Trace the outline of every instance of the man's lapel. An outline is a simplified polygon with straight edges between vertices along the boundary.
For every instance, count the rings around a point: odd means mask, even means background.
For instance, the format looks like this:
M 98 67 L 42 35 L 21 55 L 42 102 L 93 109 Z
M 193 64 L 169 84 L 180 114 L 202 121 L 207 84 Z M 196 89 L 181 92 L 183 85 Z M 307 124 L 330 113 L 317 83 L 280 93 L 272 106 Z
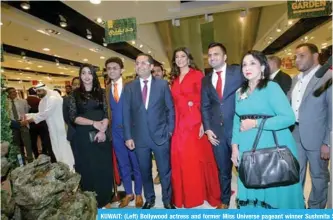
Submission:
M 216 101 L 220 102 L 220 100 L 218 96 L 217 92 L 212 83 L 212 79 L 213 73 L 212 71 L 208 77 L 208 81 L 207 82 L 209 90 L 212 95 L 212 96 Z
M 313 92 L 315 87 L 320 80 L 320 78 L 318 78 L 314 75 L 310 80 L 309 84 L 307 86 L 303 96 L 301 104 L 302 102 L 303 104 L 303 102 L 307 97 L 309 94 Z
M 135 89 L 134 93 L 135 91 L 134 97 L 135 95 L 135 100 L 137 100 L 140 104 L 139 103 L 140 109 L 142 106 L 145 110 L 145 107 L 143 103 L 142 93 L 141 89 L 140 80 L 138 79 L 136 79 L 135 84 Z
M 150 108 L 155 101 L 156 97 L 156 93 L 155 95 L 157 89 L 156 82 L 155 78 L 153 76 L 152 78 L 150 92 L 148 102 L 149 100 L 148 105 L 147 111 Z

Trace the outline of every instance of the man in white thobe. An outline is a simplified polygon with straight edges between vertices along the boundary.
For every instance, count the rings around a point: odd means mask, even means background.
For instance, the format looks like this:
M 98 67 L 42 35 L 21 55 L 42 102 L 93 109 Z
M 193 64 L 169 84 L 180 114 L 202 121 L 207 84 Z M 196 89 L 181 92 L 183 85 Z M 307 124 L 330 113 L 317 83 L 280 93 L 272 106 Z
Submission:
M 48 126 L 52 147 L 52 149 L 56 158 L 57 162 L 62 162 L 66 164 L 73 170 L 74 163 L 74 159 L 73 155 L 72 150 L 69 143 L 66 138 L 66 134 L 65 125 L 63 117 L 63 109 L 62 111 L 63 100 L 61 96 L 55 91 L 48 89 L 45 85 L 40 83 L 35 87 L 37 94 L 41 100 L 38 107 L 38 113 L 31 113 L 26 115 L 29 122 L 34 122 L 37 124 L 44 120 L 45 120 Z

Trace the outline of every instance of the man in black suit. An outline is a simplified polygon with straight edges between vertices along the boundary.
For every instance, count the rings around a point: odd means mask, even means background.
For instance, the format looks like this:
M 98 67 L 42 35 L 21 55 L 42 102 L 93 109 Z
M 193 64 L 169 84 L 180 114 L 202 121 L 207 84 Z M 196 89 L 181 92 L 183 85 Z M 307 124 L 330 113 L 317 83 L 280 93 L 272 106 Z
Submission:
M 268 57 L 268 61 L 270 68 L 270 74 L 271 72 L 270 79 L 273 81 L 279 84 L 285 94 L 287 94 L 291 87 L 292 81 L 291 77 L 287 74 L 281 71 L 280 68 L 281 64 L 281 60 L 279 57 L 275 56 L 270 56 L 272 57 Z
M 170 90 L 167 81 L 152 77 L 151 72 L 153 68 L 153 58 L 148 54 L 140 54 L 136 57 L 135 67 L 138 78 L 125 86 L 124 91 L 123 119 L 124 135 L 125 143 L 128 148 L 135 151 L 139 163 L 146 202 L 142 208 L 147 210 L 155 206 L 155 195 L 152 174 L 152 152 L 154 153 L 160 178 L 162 189 L 162 200 L 166 209 L 175 209 L 171 202 L 171 192 L 172 194 L 171 181 L 170 150 L 170 138 L 173 132 L 175 116 L 173 103 Z
M 230 204 L 231 190 L 232 167 L 231 156 L 231 144 L 233 125 L 233 120 L 235 113 L 235 91 L 242 86 L 244 79 L 239 66 L 230 66 L 226 64 L 227 55 L 225 47 L 220 43 L 211 43 L 208 48 L 208 61 L 213 70 L 212 72 L 207 74 L 202 81 L 201 96 L 201 110 L 204 129 L 212 145 L 219 172 L 219 177 L 221 192 L 221 204 L 217 206 L 217 209 L 228 209 Z

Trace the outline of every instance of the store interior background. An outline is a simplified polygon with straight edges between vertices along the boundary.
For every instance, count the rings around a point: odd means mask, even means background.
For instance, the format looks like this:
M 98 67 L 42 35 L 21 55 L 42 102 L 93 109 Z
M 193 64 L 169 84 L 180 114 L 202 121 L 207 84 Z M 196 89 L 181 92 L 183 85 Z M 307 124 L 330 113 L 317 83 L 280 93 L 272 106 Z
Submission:
M 189 48 L 198 67 L 207 73 L 210 69 L 207 60 L 207 47 L 210 42 L 215 41 L 223 43 L 227 47 L 229 64 L 239 64 L 242 56 L 246 51 L 253 49 L 263 51 L 268 55 L 278 55 L 283 61 L 282 70 L 294 77 L 298 72 L 295 67 L 294 58 L 295 49 L 298 44 L 307 42 L 316 44 L 321 52 L 321 56 L 325 59 L 332 54 L 332 16 L 288 20 L 286 1 L 199 2 L 183 1 L 137 1 L 103 1 L 99 4 L 94 4 L 88 1 L 61 1 L 43 2 L 33 1 L 29 2 L 13 1 L 1 2 L 1 43 L 3 44 L 4 60 L 1 64 L 1 74 L 5 76 L 8 86 L 17 88 L 21 97 L 26 98 L 26 90 L 38 82 L 42 82 L 53 88 L 60 89 L 65 96 L 65 85 L 78 75 L 80 65 L 87 62 L 99 69 L 98 74 L 102 85 L 104 85 L 103 76 L 104 63 L 107 58 L 117 56 L 123 59 L 125 67 L 124 77 L 130 79 L 134 77 L 134 65 L 136 55 L 142 52 L 151 54 L 157 62 L 163 64 L 166 70 L 170 72 L 170 62 L 174 49 L 180 46 L 185 46 Z M 132 41 L 105 45 L 104 40 L 104 22 L 110 20 L 135 17 L 137 22 L 137 39 Z M 307 178 L 305 193 L 307 198 L 311 185 L 310 178 Z M 233 189 L 235 190 L 236 179 L 233 175 Z

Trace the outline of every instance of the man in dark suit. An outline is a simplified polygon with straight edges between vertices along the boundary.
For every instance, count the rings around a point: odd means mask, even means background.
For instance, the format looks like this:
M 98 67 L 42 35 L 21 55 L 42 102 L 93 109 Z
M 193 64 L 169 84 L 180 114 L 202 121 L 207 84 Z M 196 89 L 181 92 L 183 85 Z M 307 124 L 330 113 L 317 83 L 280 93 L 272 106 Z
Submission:
M 226 61 L 227 58 L 226 49 L 221 43 L 211 43 L 208 48 L 208 61 L 214 71 L 205 76 L 202 81 L 202 89 L 201 106 L 202 118 L 205 132 L 212 145 L 219 172 L 219 178 L 221 189 L 221 203 L 216 209 L 229 209 L 231 193 L 232 164 L 231 159 L 231 143 L 233 124 L 233 120 L 235 112 L 235 92 L 241 86 L 244 81 L 244 77 L 241 73 L 239 66 L 227 66 Z
M 139 164 L 141 173 L 145 197 L 146 201 L 142 209 L 149 209 L 155 205 L 155 195 L 152 174 L 152 151 L 154 154 L 160 177 L 162 189 L 162 198 L 165 208 L 170 209 L 175 208 L 171 202 L 171 195 L 172 191 L 171 186 L 170 149 L 169 141 L 174 129 L 174 108 L 170 90 L 167 81 L 153 78 L 151 74 L 154 60 L 149 54 L 139 54 L 136 59 L 135 67 L 138 78 L 125 86 L 124 91 L 123 119 L 124 133 L 124 138 L 126 146 L 131 150 L 135 150 Z
M 270 79 L 275 82 L 278 83 L 286 95 L 288 93 L 291 87 L 292 81 L 291 77 L 287 74 L 281 71 L 280 68 L 281 64 L 281 60 L 279 57 L 275 56 L 270 56 L 272 57 L 268 57 L 268 62 L 270 67 L 270 71 L 271 75 L 270 74 Z

